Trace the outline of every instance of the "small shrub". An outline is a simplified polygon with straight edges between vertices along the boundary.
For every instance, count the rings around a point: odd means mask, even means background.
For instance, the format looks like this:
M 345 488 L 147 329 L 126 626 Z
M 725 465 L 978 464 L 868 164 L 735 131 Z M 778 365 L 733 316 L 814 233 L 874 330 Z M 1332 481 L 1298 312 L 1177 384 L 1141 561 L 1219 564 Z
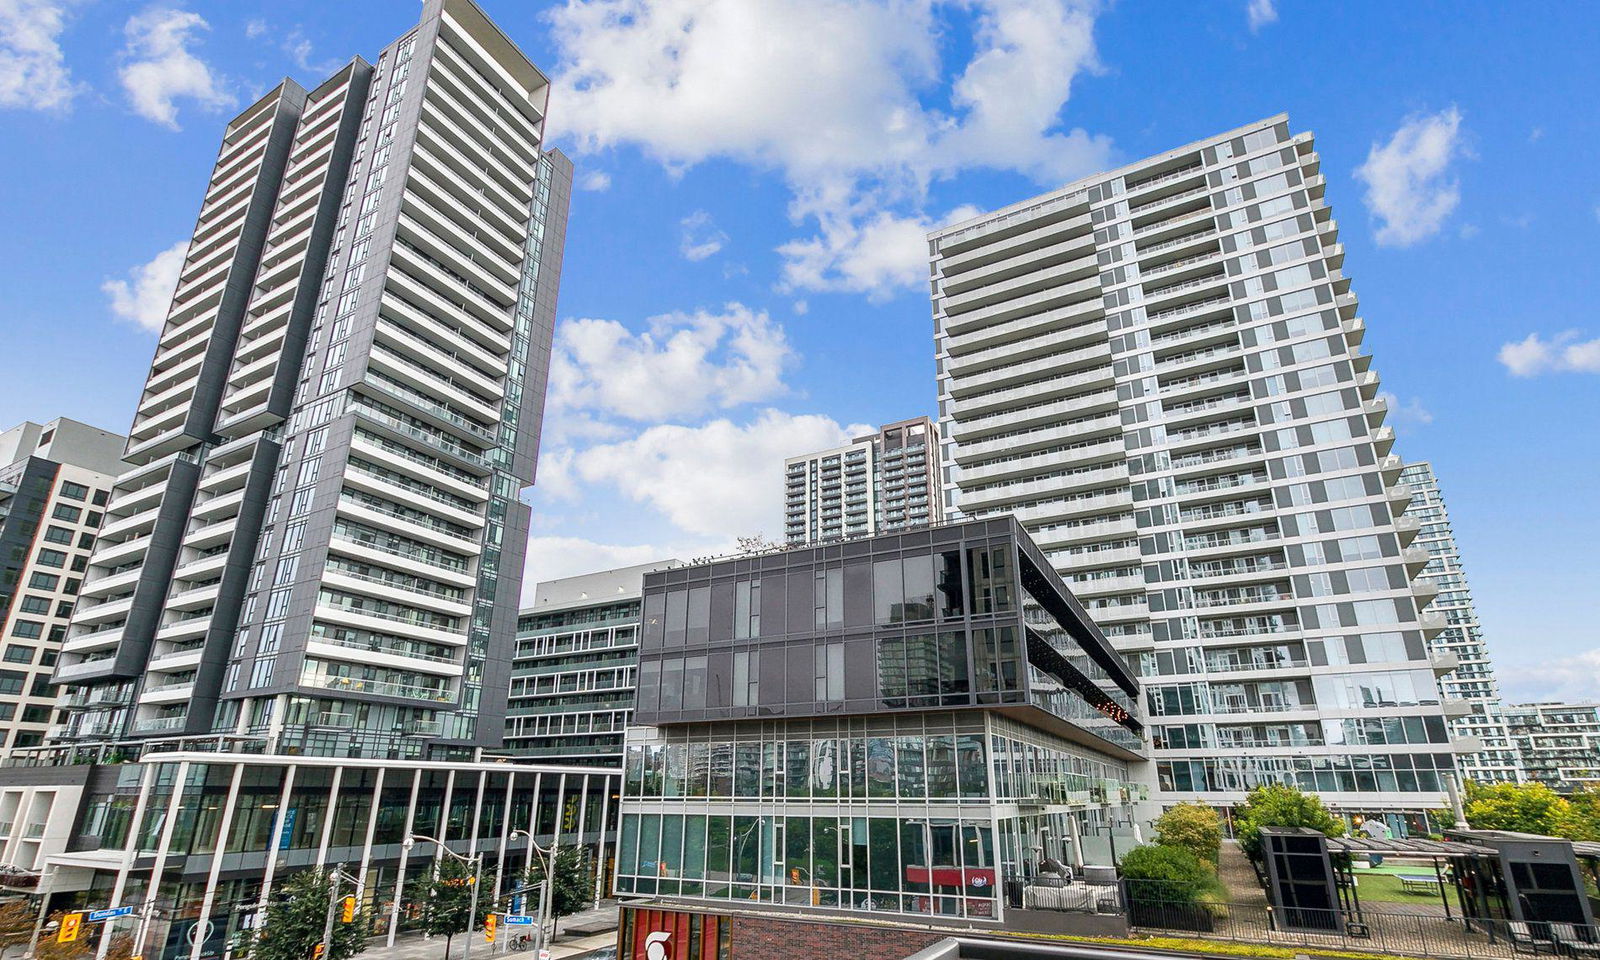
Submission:
M 1216 810 L 1206 803 L 1180 803 L 1166 811 L 1154 822 L 1157 844 L 1187 850 L 1198 859 L 1214 866 L 1218 863 L 1218 854 L 1222 834 L 1220 818 Z
M 1318 796 L 1305 793 L 1295 787 L 1283 784 L 1272 784 L 1251 789 L 1244 805 L 1237 809 L 1235 817 L 1236 833 L 1241 849 L 1253 860 L 1260 861 L 1262 843 L 1260 833 L 1262 827 L 1309 827 L 1320 831 L 1330 838 L 1343 836 L 1346 832 L 1346 824 L 1327 810 Z

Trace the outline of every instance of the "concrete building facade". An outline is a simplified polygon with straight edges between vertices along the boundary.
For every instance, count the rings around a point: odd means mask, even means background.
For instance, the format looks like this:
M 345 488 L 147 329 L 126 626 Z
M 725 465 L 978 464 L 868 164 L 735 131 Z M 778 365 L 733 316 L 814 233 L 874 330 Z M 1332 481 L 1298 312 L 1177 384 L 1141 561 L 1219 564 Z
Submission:
M 1453 669 L 1440 678 L 1443 694 L 1471 703 L 1472 711 L 1451 721 L 1452 732 L 1466 744 L 1480 748 L 1457 757 L 1463 780 L 1519 782 L 1524 780 L 1519 744 L 1512 739 L 1506 714 L 1440 484 L 1430 462 L 1420 461 L 1406 464 L 1400 479 L 1414 494 L 1407 513 L 1419 519 L 1420 527 L 1416 545 L 1428 551 L 1430 559 L 1417 578 L 1439 589 L 1431 607 L 1447 624 L 1429 643 L 1441 667 L 1453 663 Z M 1600 767 L 1600 754 L 1595 754 L 1591 766 Z
M 310 92 L 288 79 L 228 124 L 130 437 L 127 456 L 134 466 L 120 477 L 55 678 L 72 692 L 64 737 L 80 741 L 224 734 L 258 737 L 300 753 L 384 757 L 465 757 L 500 742 L 529 512 L 516 495 L 533 480 L 571 177 L 570 161 L 542 145 L 548 80 L 470 0 L 427 0 L 420 21 L 370 62 L 357 57 Z
M 924 416 L 885 425 L 843 447 L 792 457 L 785 460 L 785 538 L 790 544 L 837 539 L 941 522 L 943 515 L 938 479 L 939 435 L 937 426 Z
M 44 424 L 25 422 L 0 434 L 0 755 L 14 748 L 37 746 L 61 719 L 56 706 L 57 689 L 50 683 L 98 534 L 103 525 L 112 483 L 126 465 L 120 458 L 127 438 L 63 417 Z M 13 821 L 0 804 L 0 828 Z M 18 830 L 31 830 L 31 823 L 15 822 Z
M 1457 750 L 1445 721 L 1471 708 L 1442 694 L 1429 644 L 1447 625 L 1429 606 L 1439 589 L 1416 578 L 1431 558 L 1415 541 L 1418 533 L 1370 355 L 1360 350 L 1363 332 L 1312 136 L 1276 116 L 1087 179 L 930 234 L 946 508 L 967 517 L 1015 515 L 1143 681 L 1161 798 L 1231 805 L 1254 785 L 1283 780 L 1316 791 L 1346 813 L 1391 814 L 1399 827 L 1423 828 L 1419 813 L 1444 806 Z
M 646 573 L 678 562 L 667 560 L 539 583 L 532 606 L 523 609 L 519 617 L 508 699 L 505 748 L 509 753 L 552 763 L 615 766 L 621 765 L 625 730 L 631 719 L 637 676 L 642 582 Z

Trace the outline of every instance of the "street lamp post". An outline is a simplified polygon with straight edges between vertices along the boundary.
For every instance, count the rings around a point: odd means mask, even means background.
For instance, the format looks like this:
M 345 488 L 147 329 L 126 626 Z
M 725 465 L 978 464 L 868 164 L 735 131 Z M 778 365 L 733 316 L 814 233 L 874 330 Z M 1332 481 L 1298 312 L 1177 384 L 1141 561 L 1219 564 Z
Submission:
M 408 851 L 419 841 L 431 842 L 437 845 L 441 851 L 469 868 L 470 873 L 469 882 L 471 889 L 469 900 L 469 909 L 466 926 L 466 941 L 462 960 L 469 960 L 477 905 L 478 883 L 482 854 L 475 854 L 469 857 L 465 857 L 451 850 L 441 841 L 435 838 L 421 835 L 411 835 L 404 840 L 402 846 Z
M 540 895 L 538 915 L 538 925 L 539 933 L 537 949 L 542 950 L 546 948 L 546 926 L 553 904 L 554 870 L 555 866 L 554 859 L 555 849 L 553 844 L 548 852 L 539 846 L 530 831 L 522 829 L 514 829 L 510 835 L 513 839 L 519 835 L 527 838 L 531 851 L 538 855 L 544 870 L 544 881 Z
M 335 909 L 339 899 L 338 894 L 339 881 L 343 879 L 355 885 L 358 898 L 361 884 L 361 880 L 345 872 L 342 864 L 330 870 L 328 876 L 330 886 L 329 901 L 326 913 L 325 925 L 321 942 L 323 946 L 324 957 L 332 958 L 331 940 L 333 931 Z

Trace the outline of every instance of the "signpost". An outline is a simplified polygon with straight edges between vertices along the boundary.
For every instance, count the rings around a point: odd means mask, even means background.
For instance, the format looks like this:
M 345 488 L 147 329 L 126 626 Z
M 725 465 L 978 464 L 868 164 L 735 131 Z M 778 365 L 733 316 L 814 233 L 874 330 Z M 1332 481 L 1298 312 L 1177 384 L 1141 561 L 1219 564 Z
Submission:
M 133 906 L 124 906 L 120 907 L 90 911 L 87 916 L 87 921 L 92 923 L 101 922 L 120 917 L 131 915 L 134 911 Z
M 502 921 L 507 925 L 532 925 L 534 921 L 534 917 L 526 915 L 506 914 L 502 916 Z

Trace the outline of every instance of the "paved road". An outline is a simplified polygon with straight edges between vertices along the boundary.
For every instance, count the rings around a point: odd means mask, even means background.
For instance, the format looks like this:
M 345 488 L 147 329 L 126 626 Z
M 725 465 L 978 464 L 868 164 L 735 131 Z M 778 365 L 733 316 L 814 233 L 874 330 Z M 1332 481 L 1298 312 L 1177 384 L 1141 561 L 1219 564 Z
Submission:
M 616 944 L 615 924 L 617 911 L 615 904 L 607 903 L 598 909 L 576 914 L 561 921 L 561 931 L 551 948 L 552 960 L 576 957 L 598 948 Z M 401 934 L 391 949 L 382 938 L 373 940 L 362 957 L 372 960 L 462 960 L 465 951 L 463 936 L 453 937 L 447 958 L 445 937 L 428 938 L 418 934 Z M 534 960 L 532 952 L 511 952 L 508 948 L 507 932 L 518 928 L 501 926 L 497 944 L 484 943 L 482 932 L 475 932 L 470 954 L 471 960 Z M 582 936 L 565 933 L 568 923 L 589 927 L 607 922 L 611 927 L 610 931 Z

